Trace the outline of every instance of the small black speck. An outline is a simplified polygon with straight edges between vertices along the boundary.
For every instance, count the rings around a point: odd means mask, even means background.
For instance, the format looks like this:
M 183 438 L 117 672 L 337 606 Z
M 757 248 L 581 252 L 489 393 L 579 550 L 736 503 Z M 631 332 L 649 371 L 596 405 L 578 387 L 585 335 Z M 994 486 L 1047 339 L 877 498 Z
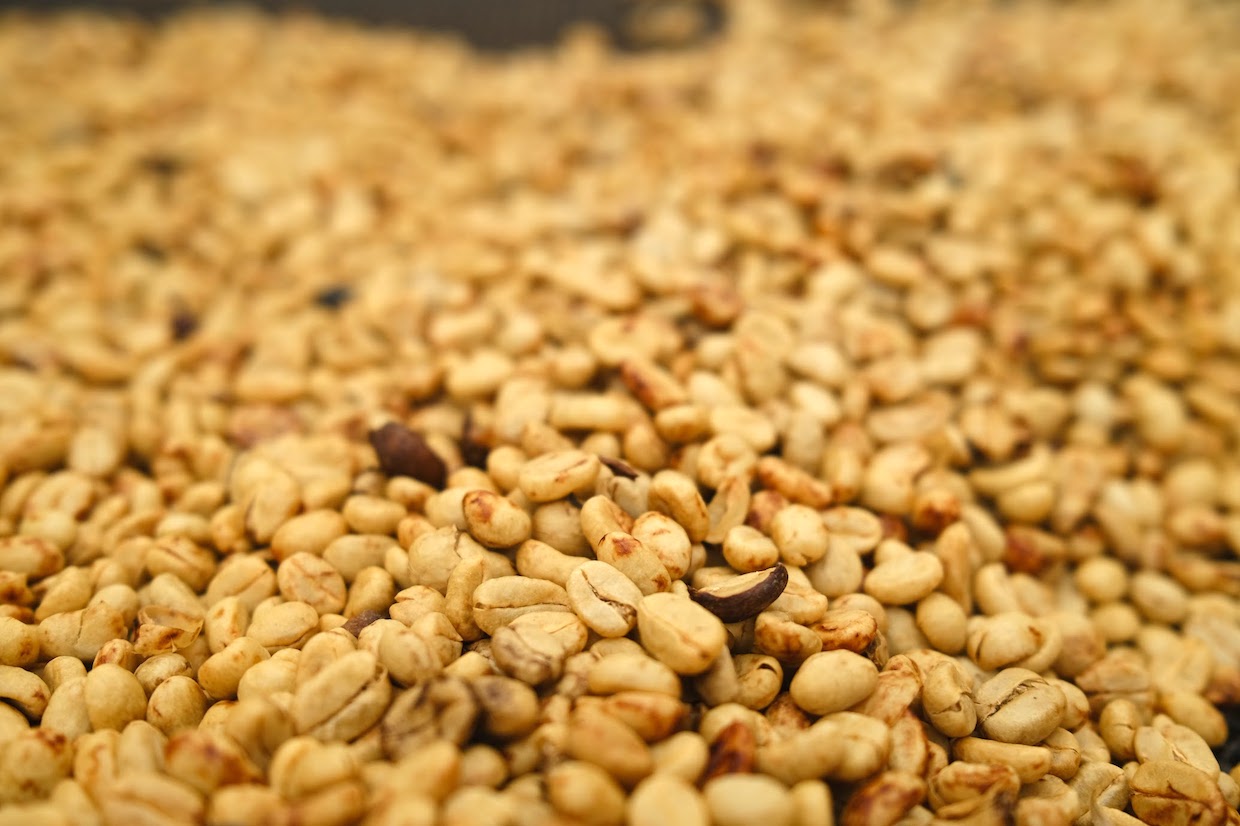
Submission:
M 320 290 L 315 294 L 314 303 L 323 308 L 335 310 L 352 300 L 354 294 L 350 286 L 341 284 L 329 286 Z
M 147 239 L 140 239 L 134 243 L 134 251 L 153 262 L 160 263 L 167 259 L 167 253 L 162 245 L 154 241 Z
M 161 177 L 170 177 L 179 173 L 184 168 L 184 160 L 174 155 L 160 152 L 156 152 L 143 157 L 139 162 L 142 169 L 154 175 Z
M 198 320 L 196 316 L 187 310 L 178 310 L 172 315 L 171 322 L 172 335 L 175 341 L 183 341 L 194 333 L 198 327 Z

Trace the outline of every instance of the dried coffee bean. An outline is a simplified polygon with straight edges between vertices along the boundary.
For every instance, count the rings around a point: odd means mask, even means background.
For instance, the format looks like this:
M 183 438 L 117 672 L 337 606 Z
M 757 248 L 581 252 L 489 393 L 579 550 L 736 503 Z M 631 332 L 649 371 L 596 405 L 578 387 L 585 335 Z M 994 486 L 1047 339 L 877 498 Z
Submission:
M 632 629 L 637 621 L 638 607 L 643 597 L 641 590 L 626 576 L 613 566 L 601 561 L 591 560 L 577 567 L 568 577 L 566 587 L 569 602 L 576 613 L 593 631 L 604 637 L 622 637 Z
M 1186 763 L 1177 761 L 1155 760 L 1138 765 L 1130 780 L 1132 811 L 1146 823 L 1224 823 L 1227 818 L 1227 804 L 1218 785 L 1213 778 Z
M 700 674 L 708 669 L 726 643 L 727 633 L 721 621 L 707 610 L 686 598 L 672 593 L 658 593 L 645 596 L 637 606 L 637 619 L 642 646 L 655 657 L 680 674 Z
M 863 701 L 873 693 L 878 683 L 878 672 L 873 662 L 855 653 L 843 649 L 815 653 L 803 662 L 792 679 L 789 690 L 797 706 L 812 714 L 822 715 L 845 710 Z
M 686 781 L 672 775 L 654 774 L 637 785 L 627 803 L 627 822 L 633 826 L 659 826 L 666 823 L 682 824 L 686 826 L 706 826 L 711 820 L 706 802 L 698 791 Z
M 741 575 L 701 589 L 689 588 L 690 597 L 726 623 L 740 622 L 761 613 L 783 593 L 788 583 L 787 569 L 780 564 L 768 570 Z
M 1037 745 L 1060 726 L 1066 702 L 1060 689 L 1034 672 L 1018 668 L 1006 668 L 977 688 L 975 699 L 978 721 L 989 738 L 1005 742 Z
M 422 435 L 396 422 L 389 422 L 376 430 L 370 431 L 369 440 L 378 457 L 381 469 L 389 476 L 408 476 L 437 488 L 442 488 L 446 482 L 447 469 L 445 463 L 431 448 Z

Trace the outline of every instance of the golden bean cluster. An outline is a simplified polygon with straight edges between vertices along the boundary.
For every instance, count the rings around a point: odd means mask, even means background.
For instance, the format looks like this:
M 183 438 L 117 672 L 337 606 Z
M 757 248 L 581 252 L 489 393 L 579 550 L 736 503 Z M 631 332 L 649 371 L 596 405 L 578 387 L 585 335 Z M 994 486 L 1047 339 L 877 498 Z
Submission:
M 1240 10 L 1214 0 L 1109 0 L 1097 3 L 730 1 L 725 31 L 686 49 L 617 53 L 597 31 L 572 30 L 556 48 L 486 56 L 445 38 L 296 16 L 205 10 L 147 23 L 90 14 L 0 17 L 0 826 L 694 826 L 1240 824 L 1234 724 L 1240 679 Z M 644 22 L 664 42 L 685 39 L 693 3 Z

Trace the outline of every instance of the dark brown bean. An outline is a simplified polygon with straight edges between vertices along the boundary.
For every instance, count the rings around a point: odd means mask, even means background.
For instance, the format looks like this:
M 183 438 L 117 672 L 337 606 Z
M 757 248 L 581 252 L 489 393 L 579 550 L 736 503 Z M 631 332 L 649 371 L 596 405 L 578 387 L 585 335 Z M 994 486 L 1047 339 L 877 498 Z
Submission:
M 390 476 L 409 476 L 437 488 L 442 488 L 446 479 L 446 466 L 442 459 L 429 447 L 422 435 L 396 422 L 390 422 L 369 433 L 369 440 L 378 457 L 381 469 Z
M 196 316 L 189 310 L 185 308 L 178 308 L 173 314 L 171 320 L 172 337 L 176 341 L 183 341 L 195 333 L 200 323 Z
M 702 589 L 689 588 L 691 598 L 726 623 L 739 622 L 759 614 L 769 606 L 782 594 L 788 583 L 788 572 L 781 563 L 772 568 L 738 576 Z
M 342 627 L 355 637 L 359 636 L 362 630 L 374 622 L 380 619 L 385 619 L 384 615 L 372 610 L 367 609 L 362 611 L 358 614 L 345 622 Z

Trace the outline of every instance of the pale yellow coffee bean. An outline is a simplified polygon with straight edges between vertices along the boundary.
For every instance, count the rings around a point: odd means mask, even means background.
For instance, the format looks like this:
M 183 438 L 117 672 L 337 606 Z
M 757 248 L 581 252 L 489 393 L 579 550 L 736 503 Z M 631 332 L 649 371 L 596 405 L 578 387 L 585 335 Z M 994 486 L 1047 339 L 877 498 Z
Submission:
M 977 687 L 975 698 L 978 721 L 989 738 L 1005 742 L 1037 745 L 1060 726 L 1067 702 L 1059 688 L 1032 671 L 1019 668 L 1006 668 Z
M 720 826 L 739 826 L 743 824 L 760 823 L 784 826 L 791 826 L 794 822 L 796 808 L 792 796 L 785 785 L 774 779 L 763 775 L 733 773 L 714 778 L 706 783 L 701 791 L 711 815 L 711 822 Z
M 81 677 L 62 684 L 53 693 L 39 722 L 42 730 L 60 733 L 70 742 L 90 732 L 92 728 L 85 701 L 85 678 Z M 11 732 L 12 737 L 26 728 L 26 720 L 20 720 L 20 727 L 14 726 Z M 6 705 L 5 710 L 21 718 L 20 714 Z M 0 740 L 7 739 L 1 733 Z
M 693 784 L 700 777 L 708 762 L 710 747 L 700 733 L 691 731 L 681 731 L 651 746 L 651 752 L 655 766 L 655 772 L 661 774 L 671 774 Z
M 873 692 L 878 683 L 878 671 L 873 662 L 862 656 L 846 650 L 822 651 L 811 656 L 802 663 L 793 678 L 789 688 L 790 694 L 799 707 L 814 715 L 823 715 L 850 708 L 863 700 Z
M 462 500 L 465 528 L 482 545 L 493 548 L 504 548 L 517 545 L 530 538 L 532 527 L 529 515 L 510 500 L 494 492 L 485 490 L 474 490 L 466 493 Z
M 572 710 L 568 725 L 567 752 L 575 758 L 599 766 L 623 786 L 632 787 L 653 771 L 653 761 L 649 748 L 633 729 L 599 707 L 587 706 Z
M 0 617 L 0 666 L 24 667 L 38 660 L 40 648 L 37 627 L 24 623 L 13 617 Z
M 692 545 L 685 530 L 669 516 L 655 511 L 647 511 L 636 518 L 630 531 L 631 535 L 654 553 L 663 564 L 672 580 L 684 578 L 691 564 Z
M 209 651 L 213 654 L 221 650 L 231 642 L 243 635 L 249 623 L 249 610 L 237 596 L 229 596 L 222 598 L 210 607 L 203 621 L 203 634 L 206 639 Z
M 391 698 L 391 687 L 387 671 L 371 652 L 355 651 L 344 655 L 302 684 L 297 686 L 290 711 L 293 722 L 299 733 L 308 734 L 322 740 L 350 740 L 371 728 L 386 711 Z
M 207 709 L 207 698 L 202 688 L 190 676 L 173 676 L 164 681 L 151 693 L 146 710 L 146 720 L 166 735 L 171 735 L 179 731 L 196 728 L 202 721 Z
M 943 565 L 937 556 L 929 552 L 919 551 L 890 561 L 880 563 L 865 576 L 864 591 L 886 605 L 907 605 L 926 597 L 939 585 L 944 575 Z
M 971 681 L 954 662 L 942 662 L 932 668 L 925 678 L 922 699 L 923 709 L 930 723 L 943 734 L 950 737 L 963 737 L 972 733 L 976 725 L 976 708 L 973 701 Z
M 764 570 L 773 566 L 779 561 L 779 549 L 771 539 L 752 526 L 746 525 L 739 525 L 730 529 L 724 537 L 723 546 L 723 555 L 729 565 L 740 572 L 750 572 Z
M 826 777 L 849 781 L 861 780 L 877 771 L 887 760 L 890 750 L 890 729 L 884 722 L 870 717 L 850 712 L 840 712 L 823 717 L 804 730 L 777 741 L 767 743 L 759 747 L 756 766 L 759 770 L 789 784 L 809 779 Z
M 382 568 L 389 552 L 399 547 L 395 539 L 386 535 L 370 534 L 353 534 L 336 538 L 323 552 L 323 560 L 336 569 L 346 582 L 353 583 L 361 572 L 369 568 Z
M 736 671 L 738 684 L 735 702 L 752 709 L 762 709 L 767 707 L 776 697 L 782 685 L 783 677 L 783 669 L 779 661 L 773 657 L 759 654 L 744 654 L 734 657 L 734 667 Z
M 9 701 L 31 720 L 38 721 L 44 712 L 52 693 L 47 684 L 35 674 L 18 667 L 0 664 L 0 698 Z
M 1087 560 L 1077 567 L 1073 574 L 1073 579 L 1082 595 L 1094 603 L 1105 603 L 1117 601 L 1123 597 L 1127 591 L 1129 583 L 1128 571 L 1120 560 L 1107 556 L 1099 556 Z
M 481 630 L 492 635 L 500 628 L 522 614 L 537 611 L 572 611 L 567 590 L 552 582 L 521 576 L 505 576 L 487 579 L 477 586 L 473 593 L 473 619 Z
M 1158 707 L 1176 722 L 1194 731 L 1211 747 L 1218 747 L 1227 741 L 1228 733 L 1228 725 L 1222 713 L 1202 695 L 1188 691 L 1159 692 L 1157 700 Z
M 819 779 L 810 779 L 795 783 L 790 790 L 795 810 L 795 822 L 800 826 L 831 826 L 834 822 L 834 809 L 831 788 Z
M 1015 770 L 1022 783 L 1032 783 L 1042 778 L 1049 772 L 1051 765 L 1051 753 L 1049 749 L 1037 746 L 1004 743 L 973 737 L 967 737 L 954 741 L 952 746 L 953 752 L 958 759 L 975 763 L 987 763 L 1009 766 Z
M 793 504 L 781 509 L 770 522 L 770 537 L 779 550 L 781 558 L 786 564 L 799 567 L 815 562 L 827 553 L 829 533 L 819 512 L 805 505 Z
M 627 822 L 633 826 L 657 826 L 657 824 L 674 823 L 690 826 L 705 826 L 711 822 L 709 810 L 701 794 L 689 783 L 673 775 L 659 773 L 645 780 L 635 788 L 627 804 Z
M 361 534 L 395 534 L 397 525 L 407 514 L 407 508 L 402 504 L 379 496 L 355 495 L 347 498 L 342 508 L 341 514 L 353 532 Z
M 660 662 L 644 654 L 617 654 L 601 658 L 590 667 L 587 680 L 590 692 L 599 695 L 605 695 L 628 691 L 639 691 L 660 693 L 679 698 L 682 691 L 680 679 L 672 669 Z
M 291 693 L 295 686 L 297 662 L 301 651 L 294 649 L 284 649 L 257 663 L 246 670 L 242 675 L 237 686 L 236 693 L 239 701 L 244 701 L 249 698 L 265 697 L 286 692 Z
M 605 637 L 622 637 L 636 625 L 638 608 L 643 596 L 639 587 L 618 569 L 604 562 L 587 560 L 570 574 L 566 584 L 569 603 L 580 618 L 595 632 Z
M 580 507 L 580 530 L 583 537 L 587 540 L 589 547 L 597 549 L 602 537 L 611 532 L 620 531 L 626 532 L 632 527 L 633 517 L 619 504 L 609 496 L 600 494 L 590 498 Z
M 130 721 L 143 719 L 147 711 L 147 696 L 134 674 L 114 664 L 103 664 L 94 668 L 87 674 L 84 690 L 84 698 L 93 730 L 111 729 L 122 730 Z
M 531 533 L 533 539 L 543 542 L 564 554 L 577 557 L 589 557 L 592 552 L 592 546 L 583 531 L 583 507 L 579 507 L 570 500 L 560 500 L 540 505 L 533 510 Z
M 1132 811 L 1145 822 L 1224 822 L 1227 816 L 1227 804 L 1218 785 L 1213 778 L 1185 763 L 1155 760 L 1138 765 L 1130 780 Z
M 68 774 L 73 764 L 74 754 L 73 745 L 60 733 L 35 729 L 19 733 L 0 749 L 0 810 L 8 810 L 19 802 L 45 799 Z M 18 817 L 17 822 L 26 822 Z
M 657 554 L 632 535 L 621 531 L 612 531 L 600 538 L 596 551 L 599 560 L 607 563 L 618 569 L 637 585 L 644 595 L 668 590 L 673 579 Z
M 697 543 L 703 541 L 711 526 L 710 516 L 706 503 L 696 485 L 689 477 L 675 470 L 663 470 L 655 474 L 651 480 L 649 499 L 650 509 L 667 514 L 684 528 L 691 541 Z
M 319 614 L 312 605 L 301 601 L 279 602 L 268 601 L 259 605 L 254 611 L 246 634 L 272 653 L 285 648 L 300 648 L 318 630 Z
M 618 826 L 624 821 L 625 795 L 623 788 L 603 769 L 588 762 L 571 760 L 559 763 L 547 771 L 545 779 L 547 799 L 558 812 L 593 826 Z
M 753 632 L 754 647 L 756 652 L 770 656 L 782 663 L 792 665 L 799 664 L 823 649 L 823 640 L 816 631 L 794 622 L 784 613 L 767 610 L 758 615 L 754 623 Z
M 282 597 L 288 601 L 308 604 L 320 614 L 337 613 L 343 609 L 347 596 L 347 585 L 344 578 L 334 566 L 321 557 L 304 552 L 297 552 L 284 559 L 279 565 L 277 571 L 277 583 Z
M 936 649 L 945 653 L 956 654 L 963 650 L 967 641 L 967 616 L 958 602 L 942 593 L 934 592 L 921 599 L 918 603 L 915 615 L 917 627 Z
M 680 674 L 692 675 L 705 672 L 727 642 L 727 632 L 720 620 L 708 611 L 685 597 L 669 593 L 649 594 L 638 603 L 637 620 L 642 646 L 654 656 Z
M 1173 625 L 1180 623 L 1187 615 L 1189 607 L 1188 593 L 1183 586 L 1168 576 L 1152 571 L 1138 571 L 1131 578 L 1129 589 L 1129 596 L 1133 604 L 1142 615 L 1151 622 Z
M 520 623 L 527 616 L 542 617 L 534 613 L 521 617 L 496 631 L 492 637 L 489 651 L 496 665 L 504 673 L 531 685 L 541 685 L 561 676 L 565 662 L 570 653 L 566 647 L 552 632 L 541 627 L 541 622 L 534 624 Z M 581 629 L 580 640 L 584 646 L 586 633 L 584 625 L 571 614 L 566 614 L 565 619 L 577 624 Z M 541 616 L 550 616 L 552 612 L 545 612 Z
M 565 588 L 570 574 L 588 560 L 583 557 L 566 554 L 555 547 L 537 539 L 531 539 L 521 544 L 516 552 L 515 563 L 518 574 L 536 579 L 541 579 L 553 582 Z M 533 534 L 538 535 L 537 523 Z
M 601 463 L 597 455 L 578 450 L 547 452 L 526 462 L 520 469 L 517 480 L 517 485 L 530 501 L 540 503 L 563 499 L 575 491 L 584 490 L 591 486 L 598 475 Z
M 270 658 L 268 650 L 256 640 L 246 635 L 231 642 L 221 651 L 212 655 L 198 668 L 197 679 L 202 688 L 213 700 L 228 699 L 236 696 L 241 679 L 251 667 Z
M 225 597 L 235 597 L 247 611 L 251 612 L 261 602 L 276 593 L 278 588 L 276 574 L 264 560 L 256 556 L 246 555 L 234 555 L 222 561 L 207 588 L 204 600 L 207 606 L 213 606 Z M 293 551 L 288 551 L 284 556 L 292 555 Z

